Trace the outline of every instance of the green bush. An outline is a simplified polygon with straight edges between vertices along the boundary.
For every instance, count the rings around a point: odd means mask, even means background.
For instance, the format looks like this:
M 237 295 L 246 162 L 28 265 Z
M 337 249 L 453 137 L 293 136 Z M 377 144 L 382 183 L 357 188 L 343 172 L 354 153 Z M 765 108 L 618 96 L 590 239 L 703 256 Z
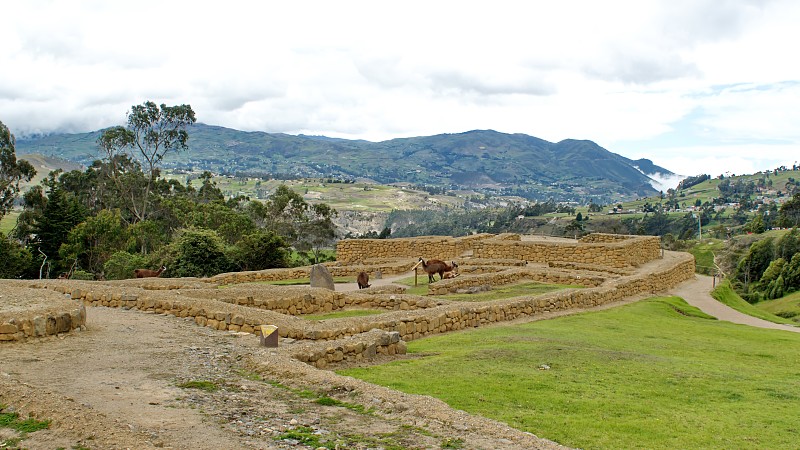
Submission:
M 207 277 L 231 270 L 232 266 L 229 259 L 226 255 L 223 241 L 215 231 L 201 228 L 187 228 L 180 231 L 177 239 L 171 246 L 175 259 L 170 265 L 170 276 L 177 277 Z
M 283 239 L 279 236 L 271 232 L 257 232 L 243 237 L 231 251 L 230 258 L 240 270 L 259 270 L 284 267 L 288 266 L 288 252 L 287 247 Z
M 147 258 L 138 254 L 133 254 L 123 251 L 114 253 L 104 265 L 104 273 L 107 280 L 114 280 L 125 279 L 134 277 L 133 273 L 135 269 L 149 267 Z
M 0 278 L 18 278 L 23 277 L 25 273 L 29 270 L 32 265 L 33 258 L 30 252 L 15 241 L 10 240 L 0 231 L 0 259 L 3 263 L 0 266 Z
M 90 281 L 95 279 L 95 277 L 93 273 L 87 271 L 81 270 L 75 270 L 72 274 L 70 278 L 76 280 L 85 280 Z

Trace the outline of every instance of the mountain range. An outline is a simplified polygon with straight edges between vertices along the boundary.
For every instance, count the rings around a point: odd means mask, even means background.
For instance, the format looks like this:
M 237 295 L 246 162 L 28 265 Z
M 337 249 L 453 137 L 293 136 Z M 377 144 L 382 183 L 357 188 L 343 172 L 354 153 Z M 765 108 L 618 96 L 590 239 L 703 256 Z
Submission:
M 554 199 L 560 201 L 600 201 L 604 203 L 655 194 L 655 180 L 676 175 L 646 159 L 632 160 L 607 150 L 592 141 L 568 139 L 555 143 L 524 134 L 509 134 L 488 130 L 477 130 L 460 133 L 395 139 L 379 142 L 313 136 L 241 131 L 218 126 L 196 124 L 190 128 L 189 151 L 169 154 L 163 162 L 164 168 L 176 170 L 206 170 L 222 174 L 255 175 L 289 179 L 313 177 L 344 179 L 366 179 L 382 184 L 401 183 L 454 190 L 469 190 L 500 195 L 517 195 L 532 199 Z M 22 138 L 17 141 L 17 153 L 55 156 L 86 165 L 102 157 L 96 142 L 102 131 L 76 134 L 59 134 Z

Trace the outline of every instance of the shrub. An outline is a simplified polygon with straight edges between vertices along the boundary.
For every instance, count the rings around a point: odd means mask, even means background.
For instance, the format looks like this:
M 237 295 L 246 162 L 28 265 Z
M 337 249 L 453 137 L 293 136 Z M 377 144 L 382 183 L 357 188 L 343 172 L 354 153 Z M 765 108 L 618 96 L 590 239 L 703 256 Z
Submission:
M 284 267 L 288 266 L 288 253 L 286 244 L 281 237 L 271 232 L 257 232 L 243 237 L 232 250 L 231 255 L 231 260 L 238 266 L 240 270 L 259 270 Z
M 175 258 L 170 267 L 170 275 L 176 277 L 199 277 L 210 276 L 230 270 L 231 264 L 225 253 L 223 241 L 215 231 L 201 228 L 187 228 L 180 231 L 177 240 L 172 245 Z
M 133 254 L 123 251 L 113 253 L 110 259 L 104 265 L 104 272 L 106 279 L 113 280 L 133 278 L 133 271 L 138 268 L 148 267 L 148 262 L 146 257 L 138 254 Z
M 85 280 L 90 281 L 95 279 L 95 277 L 93 273 L 87 271 L 81 270 L 76 270 L 71 274 L 71 279 L 78 280 Z
M 15 241 L 10 240 L 0 231 L 0 261 L 4 261 L 0 266 L 0 278 L 20 278 L 29 270 L 32 265 L 33 258 L 30 252 Z

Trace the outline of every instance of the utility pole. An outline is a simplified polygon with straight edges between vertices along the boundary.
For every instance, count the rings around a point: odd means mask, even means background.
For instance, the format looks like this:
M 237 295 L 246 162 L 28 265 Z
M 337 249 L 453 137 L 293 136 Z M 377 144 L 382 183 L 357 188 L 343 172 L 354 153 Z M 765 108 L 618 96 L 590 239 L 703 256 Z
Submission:
M 698 221 L 698 240 L 701 240 L 702 238 L 701 219 L 701 214 L 693 214 L 694 217 L 697 217 Z
M 698 227 L 699 241 L 702 240 L 702 235 L 701 222 L 701 218 L 702 214 L 698 214 Z

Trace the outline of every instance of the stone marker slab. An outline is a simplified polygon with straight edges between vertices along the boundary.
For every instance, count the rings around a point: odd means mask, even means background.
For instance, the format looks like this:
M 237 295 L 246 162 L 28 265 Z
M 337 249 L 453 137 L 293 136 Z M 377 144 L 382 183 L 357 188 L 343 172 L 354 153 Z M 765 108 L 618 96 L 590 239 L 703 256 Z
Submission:
M 261 334 L 260 339 L 260 343 L 262 346 L 275 348 L 278 347 L 278 337 L 279 339 L 278 327 L 273 325 L 260 325 Z
M 310 286 L 313 287 L 325 288 L 331 290 L 335 290 L 333 278 L 326 266 L 320 264 L 316 264 L 311 267 L 310 276 Z

